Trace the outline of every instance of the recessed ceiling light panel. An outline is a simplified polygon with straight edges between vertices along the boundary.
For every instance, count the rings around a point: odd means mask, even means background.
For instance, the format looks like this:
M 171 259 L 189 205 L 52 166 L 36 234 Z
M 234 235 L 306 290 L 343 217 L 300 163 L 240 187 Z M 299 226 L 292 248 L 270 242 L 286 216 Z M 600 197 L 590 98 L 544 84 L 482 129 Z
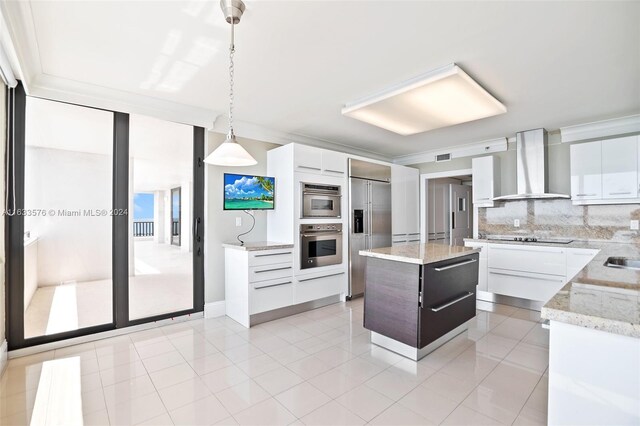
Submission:
M 343 115 L 357 119 L 402 135 L 410 135 L 505 113 L 506 107 L 476 82 L 457 65 L 450 64 L 379 92 L 371 96 L 346 105 L 342 110 Z

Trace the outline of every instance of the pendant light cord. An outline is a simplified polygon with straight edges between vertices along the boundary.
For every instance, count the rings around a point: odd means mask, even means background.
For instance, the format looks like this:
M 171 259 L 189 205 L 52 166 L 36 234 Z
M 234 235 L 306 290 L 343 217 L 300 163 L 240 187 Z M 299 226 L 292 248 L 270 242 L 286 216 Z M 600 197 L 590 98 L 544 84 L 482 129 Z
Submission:
M 245 213 L 249 215 L 252 219 L 253 220 L 251 228 L 247 231 L 238 235 L 237 238 L 237 240 L 242 244 L 240 245 L 244 245 L 244 242 L 240 237 L 245 235 L 249 233 L 254 229 L 255 225 L 255 219 L 254 215 L 249 212 L 251 211 L 245 210 L 244 211 Z
M 231 41 L 229 51 L 229 60 L 230 58 L 229 71 L 230 82 L 229 91 L 229 139 L 233 140 L 234 133 L 233 126 L 233 115 L 234 93 L 234 55 L 235 51 L 234 36 L 234 18 L 232 15 L 230 25 L 231 23 Z

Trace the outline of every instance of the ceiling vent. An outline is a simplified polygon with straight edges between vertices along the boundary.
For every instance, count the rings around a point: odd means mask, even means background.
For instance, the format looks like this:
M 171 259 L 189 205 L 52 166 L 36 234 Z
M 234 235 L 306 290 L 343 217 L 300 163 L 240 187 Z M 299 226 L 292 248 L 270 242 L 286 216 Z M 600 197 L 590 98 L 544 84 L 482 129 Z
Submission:
M 450 161 L 451 159 L 451 153 L 447 153 L 445 154 L 440 154 L 436 155 L 436 157 L 435 161 L 437 162 Z

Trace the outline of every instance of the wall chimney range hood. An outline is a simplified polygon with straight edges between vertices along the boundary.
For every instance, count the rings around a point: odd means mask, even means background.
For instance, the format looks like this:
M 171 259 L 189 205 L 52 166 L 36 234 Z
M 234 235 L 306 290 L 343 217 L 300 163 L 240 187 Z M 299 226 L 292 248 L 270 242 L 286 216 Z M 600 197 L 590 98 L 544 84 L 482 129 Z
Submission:
M 549 193 L 548 188 L 548 171 L 547 162 L 548 158 L 547 143 L 547 131 L 544 129 L 535 129 L 516 133 L 516 144 L 517 194 L 500 196 L 493 199 L 495 201 L 523 200 L 528 199 L 569 199 L 570 195 Z

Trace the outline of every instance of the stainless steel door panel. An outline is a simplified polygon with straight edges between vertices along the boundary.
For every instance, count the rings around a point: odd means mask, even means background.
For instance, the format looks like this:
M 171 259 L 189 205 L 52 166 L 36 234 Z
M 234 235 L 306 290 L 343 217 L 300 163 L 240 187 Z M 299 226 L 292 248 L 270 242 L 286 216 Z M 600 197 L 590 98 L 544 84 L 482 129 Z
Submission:
M 391 167 L 359 160 L 351 159 L 349 161 L 349 176 L 364 179 L 383 181 L 389 182 L 391 178 Z
M 362 294 L 364 290 L 364 274 L 365 258 L 359 255 L 359 251 L 366 249 L 369 238 L 369 209 L 368 202 L 369 182 L 365 180 L 354 178 L 350 180 L 350 202 L 349 225 L 349 263 L 350 267 L 349 284 L 349 296 L 352 297 Z M 360 227 L 359 232 L 355 232 L 354 225 L 354 216 L 356 211 L 360 212 L 363 223 Z
M 371 231 L 371 248 L 387 247 L 391 246 L 392 236 L 391 203 L 391 184 L 372 181 L 371 184 Z
M 366 257 L 359 255 L 359 251 L 366 248 L 366 241 L 368 237 L 362 234 L 350 234 L 350 284 L 349 295 L 351 297 L 360 295 L 364 293 L 364 279 L 365 263 Z

